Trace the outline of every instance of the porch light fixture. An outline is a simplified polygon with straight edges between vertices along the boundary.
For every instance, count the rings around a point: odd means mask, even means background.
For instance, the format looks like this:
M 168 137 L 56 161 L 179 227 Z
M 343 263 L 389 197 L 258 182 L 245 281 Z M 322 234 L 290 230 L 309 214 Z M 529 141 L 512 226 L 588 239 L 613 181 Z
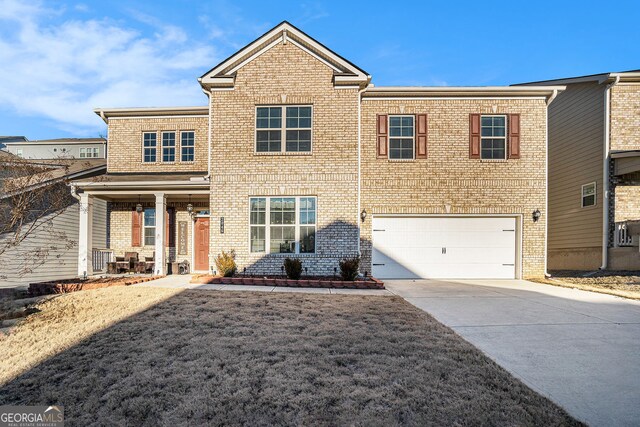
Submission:
M 366 209 L 363 209 L 361 213 L 360 214 L 361 221 L 364 222 L 366 220 L 367 214 Z
M 541 213 L 539 209 L 535 209 L 537 210 L 533 211 L 532 216 L 533 222 L 537 222 L 540 218 L 541 217 Z
M 143 207 L 140 201 L 140 197 L 139 195 L 139 200 L 136 206 L 136 212 L 140 213 L 143 212 Z
M 191 214 L 193 213 L 193 204 L 191 202 L 191 194 L 189 194 L 189 201 L 186 207 L 188 213 Z

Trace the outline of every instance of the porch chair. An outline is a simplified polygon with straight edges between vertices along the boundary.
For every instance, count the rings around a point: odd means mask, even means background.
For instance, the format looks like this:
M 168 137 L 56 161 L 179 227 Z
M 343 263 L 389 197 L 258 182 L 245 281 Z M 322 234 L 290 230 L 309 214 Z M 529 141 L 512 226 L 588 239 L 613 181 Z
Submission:
M 148 273 L 153 273 L 155 266 L 155 252 L 154 250 L 151 257 L 145 257 L 145 262 L 144 260 L 145 268 L 145 272 Z

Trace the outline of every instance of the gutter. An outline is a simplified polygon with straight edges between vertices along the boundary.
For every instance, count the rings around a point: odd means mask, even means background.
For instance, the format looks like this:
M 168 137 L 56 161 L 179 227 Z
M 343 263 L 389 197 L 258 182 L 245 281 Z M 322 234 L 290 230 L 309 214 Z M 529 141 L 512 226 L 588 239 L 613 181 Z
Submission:
M 610 181 L 609 183 L 610 168 L 610 94 L 613 87 L 620 82 L 621 75 L 616 75 L 614 81 L 606 86 L 604 97 L 605 120 L 604 151 L 603 162 L 604 160 L 603 177 L 603 198 L 602 253 L 602 264 L 599 270 L 605 270 L 608 266 L 608 252 L 609 230 L 610 226 L 609 215 L 610 203 L 609 199 L 610 193 Z
M 77 192 L 78 188 L 76 184 L 70 184 L 70 192 L 71 194 L 76 200 L 80 201 L 81 199 Z

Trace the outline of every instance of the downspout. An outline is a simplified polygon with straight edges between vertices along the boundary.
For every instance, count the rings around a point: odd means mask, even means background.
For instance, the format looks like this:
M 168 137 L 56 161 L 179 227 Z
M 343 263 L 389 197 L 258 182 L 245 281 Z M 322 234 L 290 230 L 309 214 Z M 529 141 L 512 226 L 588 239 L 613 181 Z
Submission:
M 210 181 L 211 171 L 211 135 L 212 113 L 212 95 L 214 95 L 210 92 L 205 92 L 209 98 L 208 131 L 208 149 L 207 153 L 208 161 L 208 168 L 207 175 L 205 179 Z
M 549 191 L 549 127 L 548 123 L 549 117 L 548 110 L 550 104 L 554 101 L 558 94 L 558 90 L 556 88 L 546 102 L 545 115 L 545 186 L 546 190 L 545 195 L 545 212 L 546 216 L 544 234 L 544 277 L 550 277 L 548 270 L 548 235 L 549 213 L 548 207 Z
M 367 88 L 366 84 L 362 89 L 358 90 L 358 95 L 357 100 L 358 104 L 357 127 L 358 125 L 357 134 L 357 180 L 358 178 L 357 187 L 357 215 L 356 222 L 358 225 L 358 241 L 357 245 L 358 255 L 361 255 L 361 230 L 362 222 L 360 217 L 361 207 L 361 116 L 362 94 Z
M 608 265 L 608 252 L 609 230 L 610 225 L 609 216 L 609 211 L 610 205 L 609 201 L 610 185 L 609 181 L 610 167 L 610 91 L 620 80 L 620 76 L 616 76 L 615 80 L 606 86 L 604 97 L 605 97 L 605 117 L 604 154 L 603 159 L 604 163 L 603 174 L 603 212 L 602 261 L 601 270 L 605 270 Z

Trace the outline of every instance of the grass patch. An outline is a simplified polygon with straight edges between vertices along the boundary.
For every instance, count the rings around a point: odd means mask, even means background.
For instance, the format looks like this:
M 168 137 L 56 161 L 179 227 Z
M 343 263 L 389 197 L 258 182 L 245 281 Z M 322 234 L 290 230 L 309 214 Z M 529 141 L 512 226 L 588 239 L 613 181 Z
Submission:
M 63 295 L 40 305 L 41 312 L 33 315 L 0 342 L 1 401 L 5 404 L 63 404 L 66 418 L 76 426 L 105 422 L 114 425 L 373 425 L 571 425 L 578 424 L 556 405 L 534 392 L 449 329 L 398 297 L 223 292 L 125 287 L 100 289 Z

